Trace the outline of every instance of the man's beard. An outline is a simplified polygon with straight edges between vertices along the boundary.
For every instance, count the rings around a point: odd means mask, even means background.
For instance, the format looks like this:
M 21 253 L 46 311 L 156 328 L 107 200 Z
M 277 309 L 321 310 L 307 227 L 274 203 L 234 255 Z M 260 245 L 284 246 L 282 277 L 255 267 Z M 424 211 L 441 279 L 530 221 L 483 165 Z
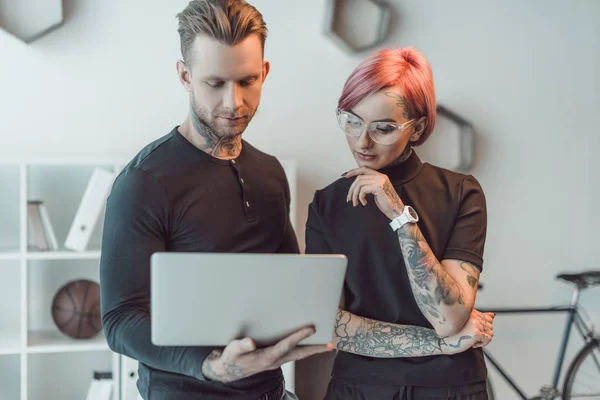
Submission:
M 199 148 L 205 152 L 215 157 L 226 159 L 236 158 L 240 154 L 242 146 L 242 141 L 241 136 L 254 114 L 256 110 L 250 111 L 242 108 L 235 113 L 224 111 L 213 112 L 212 118 L 209 118 L 209 113 L 197 105 L 192 94 L 190 98 L 190 118 L 193 126 L 199 137 L 191 141 Z M 218 123 L 218 117 L 231 118 L 240 118 L 241 122 L 231 126 L 220 126 Z
M 212 140 L 216 142 L 221 139 L 232 141 L 243 134 L 256 112 L 256 109 L 252 110 L 242 108 L 236 113 L 225 111 L 218 111 L 210 118 L 209 113 L 196 104 L 193 93 L 190 96 L 191 107 L 193 114 L 193 122 L 196 129 L 203 136 L 208 139 L 205 135 L 210 136 Z M 245 118 L 243 122 L 232 126 L 219 126 L 217 122 L 217 117 L 234 118 L 241 117 Z M 202 133 L 202 129 L 208 131 Z

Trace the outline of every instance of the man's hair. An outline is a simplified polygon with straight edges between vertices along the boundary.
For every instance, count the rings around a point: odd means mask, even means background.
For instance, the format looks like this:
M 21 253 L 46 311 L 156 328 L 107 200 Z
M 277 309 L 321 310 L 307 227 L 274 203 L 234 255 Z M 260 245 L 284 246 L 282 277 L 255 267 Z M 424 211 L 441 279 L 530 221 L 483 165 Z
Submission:
M 263 54 L 267 33 L 267 29 L 261 13 L 254 7 L 243 0 L 192 0 L 184 10 L 177 15 L 179 22 L 178 30 L 180 37 L 182 55 L 186 63 L 190 62 L 192 46 L 196 37 L 202 34 L 228 45 L 233 46 L 252 34 L 256 34 L 260 38 Z
M 414 118 L 427 117 L 427 124 L 424 131 L 417 142 L 411 145 L 416 146 L 423 144 L 428 138 L 434 129 L 436 119 L 436 101 L 432 71 L 429 63 L 422 53 L 413 47 L 406 48 L 386 49 L 377 50 L 363 61 L 352 73 L 347 80 L 338 102 L 338 107 L 345 110 L 350 110 L 365 98 L 385 88 L 398 85 L 405 99 L 404 104 L 410 119 Z

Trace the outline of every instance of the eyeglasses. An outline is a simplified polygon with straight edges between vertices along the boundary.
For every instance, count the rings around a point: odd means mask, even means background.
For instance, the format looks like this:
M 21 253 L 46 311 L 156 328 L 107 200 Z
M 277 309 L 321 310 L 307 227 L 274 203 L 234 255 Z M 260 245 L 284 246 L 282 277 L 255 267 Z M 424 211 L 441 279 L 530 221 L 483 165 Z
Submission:
M 416 118 L 408 121 L 403 124 L 399 124 L 387 122 L 374 122 L 368 125 L 363 120 L 351 113 L 338 108 L 337 107 L 336 113 L 339 126 L 346 135 L 353 138 L 358 138 L 367 130 L 370 138 L 376 143 L 383 145 L 390 145 L 394 143 L 398 140 L 405 129 L 416 120 Z

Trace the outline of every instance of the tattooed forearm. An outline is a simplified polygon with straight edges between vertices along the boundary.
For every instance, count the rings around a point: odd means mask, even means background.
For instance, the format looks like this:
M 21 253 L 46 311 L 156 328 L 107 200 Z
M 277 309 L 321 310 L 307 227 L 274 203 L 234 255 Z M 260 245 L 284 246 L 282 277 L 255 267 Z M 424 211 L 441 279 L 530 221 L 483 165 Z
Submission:
M 462 290 L 458 284 L 446 273 L 442 270 L 443 271 L 436 271 L 437 285 L 435 292 L 435 297 L 438 304 L 443 303 L 450 306 L 457 303 L 463 305 L 464 303 Z M 442 267 L 438 262 L 437 266 Z
M 446 344 L 449 346 L 455 348 L 460 348 L 460 346 L 463 340 L 468 340 L 472 338 L 472 336 L 464 335 L 465 336 L 461 336 L 456 344 L 448 343 Z
M 460 285 L 446 272 L 433 253 L 422 234 L 417 224 L 407 224 L 398 230 L 399 242 L 406 266 L 410 282 L 416 302 L 423 313 L 431 322 L 444 323 L 446 319 L 441 309 L 442 305 L 448 306 L 461 305 L 465 304 L 463 291 Z
M 458 340 L 447 338 L 440 338 L 433 329 L 415 326 L 402 325 L 383 322 L 357 316 L 344 310 L 338 309 L 333 340 L 338 350 L 366 356 L 384 358 L 414 357 L 447 354 L 447 347 L 459 348 L 464 340 L 469 339 L 471 336 L 463 336 Z
M 393 205 L 393 210 L 397 215 L 401 214 L 403 210 L 395 205 L 397 205 L 397 204 L 401 205 L 403 204 L 398 195 L 396 191 L 392 185 L 389 181 L 386 181 L 382 188 L 388 198 L 394 206 Z
M 468 262 L 463 261 L 462 263 L 461 261 L 461 269 L 463 269 L 467 274 L 466 278 L 469 285 L 473 288 L 475 288 L 478 284 L 479 279 L 480 271 L 477 267 L 472 264 Z
M 413 292 L 416 302 L 419 307 L 424 313 L 426 315 L 428 314 L 435 318 L 440 322 L 445 322 L 445 319 L 441 313 L 437 309 L 435 306 L 435 301 L 432 295 L 428 293 L 418 292 Z

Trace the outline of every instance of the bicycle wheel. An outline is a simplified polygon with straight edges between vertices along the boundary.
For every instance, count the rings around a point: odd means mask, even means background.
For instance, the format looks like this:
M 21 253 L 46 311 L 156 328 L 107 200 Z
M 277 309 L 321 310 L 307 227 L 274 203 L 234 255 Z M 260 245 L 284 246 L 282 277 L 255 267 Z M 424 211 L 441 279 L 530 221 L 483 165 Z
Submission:
M 577 399 L 593 400 L 600 400 L 600 345 L 599 338 L 595 338 L 584 347 L 577 355 L 571 364 L 567 373 L 563 390 L 563 400 Z

